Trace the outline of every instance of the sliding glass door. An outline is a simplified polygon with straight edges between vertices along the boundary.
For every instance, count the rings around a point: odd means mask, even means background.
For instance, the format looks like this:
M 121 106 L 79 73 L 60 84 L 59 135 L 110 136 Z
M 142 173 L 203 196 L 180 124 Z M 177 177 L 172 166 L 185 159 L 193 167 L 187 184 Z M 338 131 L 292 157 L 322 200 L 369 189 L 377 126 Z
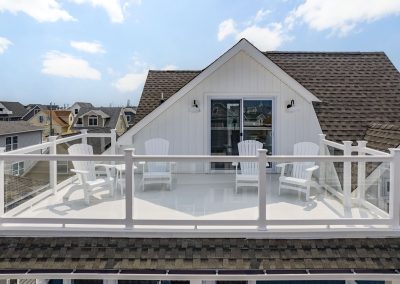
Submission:
M 240 141 L 247 140 L 256 140 L 262 142 L 264 149 L 268 149 L 268 154 L 272 153 L 273 142 L 272 135 L 272 125 L 273 119 L 272 100 L 264 100 L 256 99 L 252 100 L 242 99 L 234 99 L 230 100 L 222 99 L 213 99 L 211 102 L 210 124 L 211 128 L 211 155 L 238 155 L 238 149 L 237 145 Z M 212 169 L 228 170 L 233 169 L 231 163 L 211 163 Z

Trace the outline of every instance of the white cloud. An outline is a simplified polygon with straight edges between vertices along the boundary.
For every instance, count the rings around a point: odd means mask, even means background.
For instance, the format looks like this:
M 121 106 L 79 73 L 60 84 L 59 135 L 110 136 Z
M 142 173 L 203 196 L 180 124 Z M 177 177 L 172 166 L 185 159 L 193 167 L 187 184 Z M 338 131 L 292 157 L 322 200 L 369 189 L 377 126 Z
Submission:
M 59 76 L 69 78 L 75 78 L 97 80 L 101 80 L 101 73 L 97 70 L 91 67 L 88 62 L 82 59 L 66 54 L 56 51 L 49 51 L 44 57 L 42 69 L 41 71 L 45 74 Z
M 218 39 L 220 41 L 224 40 L 227 36 L 234 36 L 235 40 L 239 40 L 244 37 L 261 50 L 274 50 L 281 46 L 284 42 L 290 39 L 285 32 L 281 23 L 272 23 L 265 25 L 260 25 L 256 23 L 261 20 L 268 12 L 264 10 L 259 10 L 256 15 L 252 20 L 244 24 L 243 28 L 240 30 L 235 28 L 236 24 L 233 19 L 229 19 L 221 22 L 219 26 Z
M 161 69 L 164 70 L 177 70 L 178 68 L 179 67 L 173 64 L 169 64 L 165 66 Z
M 90 4 L 94 7 L 99 7 L 104 9 L 113 23 L 121 23 L 125 20 L 124 11 L 132 4 L 139 5 L 141 4 L 141 0 L 126 0 L 120 1 L 122 0 L 69 0 L 77 4 Z
M 357 27 L 357 25 L 363 22 L 370 22 L 378 20 L 386 16 L 392 15 L 400 13 L 400 1 L 396 0 L 350 0 L 352 1 L 344 0 L 307 0 L 291 12 L 285 21 L 291 28 L 296 22 L 298 20 L 307 24 L 310 28 L 318 31 L 329 30 L 342 36 L 346 35 Z
M 14 14 L 21 12 L 26 14 L 33 18 L 39 22 L 54 22 L 62 20 L 63 21 L 71 21 L 75 20 L 66 10 L 62 9 L 59 3 L 54 0 L 4 0 L 0 0 L 0 12 L 7 11 Z
M 143 86 L 147 76 L 147 70 L 144 71 L 139 73 L 129 73 L 118 79 L 113 85 L 116 89 L 122 93 L 131 92 L 136 90 Z
M 72 47 L 78 50 L 85 52 L 94 54 L 99 53 L 105 53 L 105 51 L 100 43 L 93 42 L 77 41 L 71 41 L 70 44 Z
M 262 27 L 255 25 L 248 27 L 236 34 L 236 40 L 240 40 L 241 38 L 245 38 L 248 40 L 258 48 L 263 51 L 270 50 L 275 50 L 282 45 L 284 41 L 288 40 L 288 37 L 284 35 L 283 29 L 281 24 L 277 23 L 273 23 L 265 27 Z
M 6 38 L 2 37 L 0 37 L 0 54 L 3 54 L 8 47 L 12 44 L 12 42 Z
M 258 11 L 257 12 L 255 16 L 254 15 L 253 21 L 254 23 L 258 23 L 264 20 L 265 16 L 271 13 L 271 10 L 267 10 L 261 9 Z
M 238 33 L 237 32 L 235 28 L 235 21 L 232 19 L 227 19 L 219 24 L 218 33 L 217 37 L 220 42 L 230 35 Z

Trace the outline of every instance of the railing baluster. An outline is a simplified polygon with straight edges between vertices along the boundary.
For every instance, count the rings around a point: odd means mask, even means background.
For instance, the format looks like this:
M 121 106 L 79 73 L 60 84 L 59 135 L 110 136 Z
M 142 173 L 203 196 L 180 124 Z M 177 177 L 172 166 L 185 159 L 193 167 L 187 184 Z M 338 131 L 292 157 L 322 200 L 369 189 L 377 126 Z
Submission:
M 54 195 L 57 191 L 57 161 L 50 161 L 49 164 L 49 179 L 50 187 L 52 190 Z M 57 144 L 56 142 L 57 136 L 50 136 L 49 138 L 49 142 L 51 142 L 51 145 L 49 147 L 49 154 L 53 155 L 57 154 Z
M 392 161 L 390 163 L 390 190 L 389 211 L 389 215 L 393 222 L 392 225 L 393 229 L 400 229 L 400 149 L 396 148 L 394 149 L 389 149 L 392 157 Z
M 266 208 L 267 186 L 266 168 L 267 160 L 267 150 L 265 149 L 259 149 L 258 152 L 258 168 L 259 174 L 258 181 L 259 179 L 258 186 L 258 230 L 266 230 Z
M 364 201 L 365 199 L 365 188 L 366 168 L 366 164 L 363 160 L 358 162 L 357 171 L 357 180 L 358 196 L 360 206 Z M 367 141 L 357 141 L 358 151 L 358 155 L 360 156 L 364 156 L 365 152 L 364 148 L 366 147 Z
M 4 160 L 0 160 L 0 216 L 2 216 L 5 212 L 5 173 L 4 164 L 5 166 Z M 0 155 L 5 152 L 5 148 L 4 147 L 0 147 Z
M 344 207 L 347 209 L 351 209 L 351 180 L 352 176 L 351 171 L 351 162 L 344 162 L 343 171 L 343 185 L 344 203 Z M 351 154 L 351 149 L 352 141 L 343 141 L 344 147 L 344 156 L 350 156 Z
M 326 169 L 326 167 L 325 162 L 321 161 L 319 164 L 319 184 L 321 185 L 325 185 Z M 326 135 L 324 134 L 319 134 L 319 153 L 321 156 L 325 155 L 325 145 L 324 141 L 326 137 Z
M 126 209 L 125 216 L 126 223 L 125 225 L 127 229 L 129 229 L 133 228 L 133 208 L 134 186 L 133 165 L 133 161 L 134 149 L 125 149 L 124 152 L 125 158 L 124 156 L 125 164 L 125 205 Z

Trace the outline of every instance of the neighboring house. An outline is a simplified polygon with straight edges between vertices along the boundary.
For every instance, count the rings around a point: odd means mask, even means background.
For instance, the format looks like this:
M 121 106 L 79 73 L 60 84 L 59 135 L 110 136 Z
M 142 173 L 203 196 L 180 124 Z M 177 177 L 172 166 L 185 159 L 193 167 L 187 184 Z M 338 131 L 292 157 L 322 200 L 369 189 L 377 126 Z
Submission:
M 35 114 L 30 120 L 29 118 L 29 123 L 36 126 L 39 126 L 43 128 L 43 137 L 46 137 L 50 136 L 50 121 L 52 117 L 52 124 L 53 134 L 57 136 L 59 135 L 63 135 L 71 133 L 70 128 L 69 120 L 70 122 L 71 111 L 67 110 L 41 110 Z
M 42 143 L 42 127 L 31 126 L 28 122 L 22 121 L 14 121 L 10 122 L 0 121 L 0 147 L 4 147 L 6 152 L 33 145 L 40 144 Z M 32 167 L 33 163 L 32 161 L 14 161 L 16 162 L 7 163 L 5 167 L 5 173 L 16 176 L 22 176 Z
M 78 113 L 75 117 L 73 122 L 72 129 L 74 131 L 79 131 L 86 128 L 88 132 L 97 133 L 110 133 L 111 129 L 116 129 L 117 136 L 120 136 L 127 131 L 128 127 L 129 126 L 124 113 L 124 108 L 120 107 L 95 107 L 91 108 L 81 108 Z M 95 152 L 100 153 L 104 151 L 109 143 L 109 139 L 103 138 L 92 138 L 89 143 L 95 146 Z M 99 141 L 101 143 L 98 145 L 97 145 Z
M 124 113 L 129 126 L 129 127 L 133 126 L 134 122 L 134 118 L 136 113 L 137 107 L 133 106 L 126 106 L 128 107 L 124 107 Z
M 75 102 L 72 106 L 68 108 L 74 116 L 76 116 L 81 108 L 94 108 L 94 107 L 91 103 L 83 102 Z
M 43 110 L 47 110 L 51 109 L 54 110 L 58 110 L 60 106 L 56 105 L 51 105 L 33 104 L 29 104 L 27 105 L 26 106 L 26 113 L 23 117 L 23 120 L 27 121 L 29 120 L 40 111 Z
M 27 111 L 25 107 L 21 103 L 17 102 L 0 101 L 0 121 L 14 121 L 23 119 L 23 117 L 26 113 Z

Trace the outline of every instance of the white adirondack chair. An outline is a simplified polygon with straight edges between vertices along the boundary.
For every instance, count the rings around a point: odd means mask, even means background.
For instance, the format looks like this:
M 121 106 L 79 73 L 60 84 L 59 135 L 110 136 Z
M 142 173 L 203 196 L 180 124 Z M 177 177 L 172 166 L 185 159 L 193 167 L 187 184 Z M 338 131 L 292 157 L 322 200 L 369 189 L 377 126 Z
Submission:
M 284 163 L 276 165 L 281 168 L 281 174 L 279 180 L 279 196 L 282 189 L 288 189 L 298 191 L 299 197 L 301 193 L 305 193 L 307 202 L 309 200 L 310 192 L 311 187 L 319 188 L 318 183 L 312 180 L 313 172 L 319 168 L 315 163 L 316 162 L 306 162 Z M 319 146 L 313 143 L 309 142 L 302 142 L 294 144 L 294 156 L 309 156 L 318 155 L 319 151 Z M 292 164 L 292 171 L 291 176 L 285 176 L 285 169 L 288 164 Z
M 98 187 L 109 186 L 110 190 L 110 195 L 113 195 L 114 191 L 114 180 L 111 176 L 110 167 L 111 169 L 112 165 L 96 164 L 92 161 L 72 161 L 74 168 L 70 171 L 77 174 L 79 181 L 82 186 L 84 191 L 84 196 L 85 202 L 88 206 L 90 202 L 90 197 L 93 189 Z M 68 153 L 71 155 L 93 155 L 93 149 L 91 145 L 85 144 L 76 144 L 68 147 Z M 96 176 L 96 167 L 103 167 L 106 171 L 107 177 L 101 178 Z M 77 188 L 72 187 L 64 196 L 64 200 L 69 198 L 73 191 L 77 190 Z
M 172 163 L 164 162 L 146 162 L 148 163 L 140 162 L 143 166 L 142 189 L 144 192 L 146 184 L 160 184 L 164 183 L 168 185 L 171 190 L 172 176 L 171 171 Z M 169 151 L 169 141 L 161 138 L 156 138 L 145 141 L 145 155 L 167 155 Z
M 235 167 L 235 176 L 236 174 L 235 183 L 235 192 L 237 193 L 239 187 L 247 186 L 258 187 L 258 162 L 240 162 L 240 174 L 238 168 L 238 163 L 232 163 Z M 258 149 L 262 149 L 264 145 L 260 142 L 255 140 L 244 140 L 246 141 L 239 142 L 238 145 L 239 156 L 258 156 Z

